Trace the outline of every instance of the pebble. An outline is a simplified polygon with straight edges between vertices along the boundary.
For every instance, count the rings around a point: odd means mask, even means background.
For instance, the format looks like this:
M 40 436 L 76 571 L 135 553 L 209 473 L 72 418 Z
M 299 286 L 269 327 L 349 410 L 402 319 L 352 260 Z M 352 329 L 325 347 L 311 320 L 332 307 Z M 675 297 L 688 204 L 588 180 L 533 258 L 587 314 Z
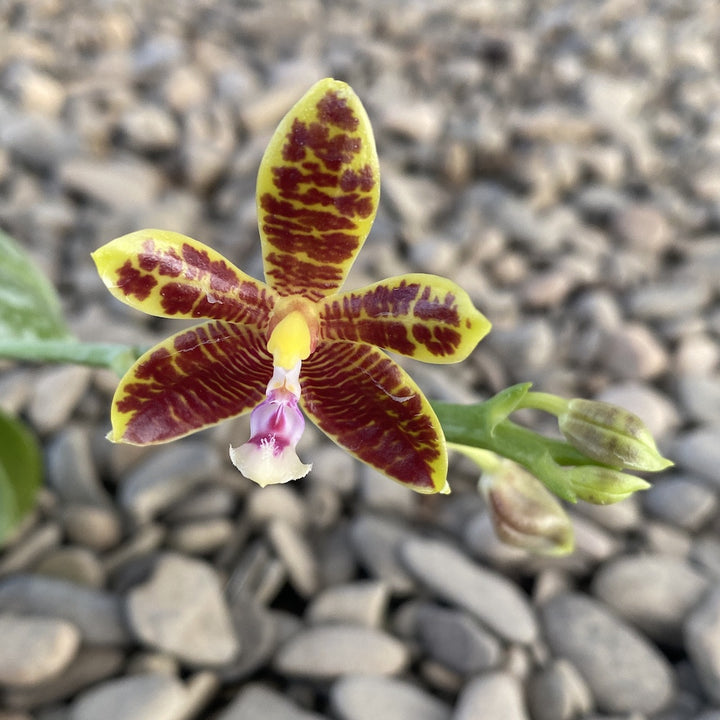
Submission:
M 409 653 L 407 647 L 394 637 L 377 629 L 347 624 L 315 625 L 302 630 L 288 640 L 278 651 L 273 662 L 274 669 L 281 675 L 319 680 L 329 680 L 344 675 L 356 674 L 379 675 L 394 675 L 404 671 L 409 661 Z
M 47 434 L 61 429 L 68 423 L 73 411 L 88 388 L 92 374 L 91 368 L 81 366 L 64 365 L 40 370 L 35 381 L 27 410 L 31 422 L 40 434 Z
M 20 574 L 0 580 L 0 612 L 19 612 L 35 616 L 48 616 L 66 620 L 79 630 L 84 643 L 99 645 L 122 646 L 126 645 L 130 638 L 123 619 L 118 598 L 104 591 L 88 588 L 63 580 L 36 575 Z
M 618 378 L 631 379 L 651 379 L 666 370 L 668 358 L 665 350 L 650 330 L 645 325 L 629 322 L 614 331 L 608 333 L 605 339 L 602 355 L 603 364 Z
M 122 479 L 119 491 L 119 500 L 122 506 L 139 521 L 150 520 L 191 491 L 201 483 L 210 479 L 221 467 L 218 453 L 211 447 L 196 440 L 188 440 L 175 443 L 171 446 L 153 453 L 141 464 L 133 469 Z
M 109 508 L 113 505 L 110 496 L 101 484 L 92 452 L 90 436 L 88 430 L 82 426 L 72 425 L 60 431 L 49 444 L 48 453 L 48 478 L 50 485 L 67 505 L 80 505 L 94 507 Z M 113 513 L 112 509 L 105 512 Z
M 565 659 L 560 658 L 552 661 L 531 677 L 528 686 L 527 700 L 533 720 L 571 720 L 579 716 L 584 716 L 592 710 L 593 700 L 591 692 L 575 667 Z
M 471 680 L 462 688 L 456 704 L 452 720 L 477 720 L 477 718 L 496 718 L 506 720 L 530 720 L 523 696 L 522 686 L 516 678 L 506 673 L 500 672 L 493 672 L 481 675 Z
M 646 512 L 658 519 L 669 523 L 679 528 L 692 532 L 698 531 L 715 516 L 718 508 L 718 493 L 706 483 L 691 476 L 664 476 L 654 483 L 651 488 L 642 495 L 643 506 Z
M 214 666 L 228 664 L 236 657 L 240 649 L 238 641 L 234 634 L 230 613 L 224 600 L 219 580 L 212 567 L 201 561 L 170 553 L 164 553 L 158 557 L 151 577 L 144 583 L 133 588 L 128 594 L 126 604 L 128 621 L 137 639 L 148 646 L 168 652 L 191 666 Z
M 679 435 L 673 449 L 673 458 L 679 467 L 696 474 L 700 477 L 710 482 L 711 486 L 720 488 L 720 476 L 717 470 L 720 465 L 720 444 L 717 439 L 720 435 L 720 425 L 704 425 Z
M 25 617 L 9 613 L 1 613 L 0 618 L 0 636 L 3 640 L 0 644 L 0 684 L 25 687 L 38 685 L 60 674 L 70 663 L 77 653 L 80 642 L 80 634 L 76 628 L 68 622 L 50 617 Z
M 73 158 L 61 163 L 59 171 L 60 182 L 67 192 L 81 196 L 97 203 L 115 213 L 129 211 L 137 212 L 138 209 L 151 204 L 159 196 L 163 183 L 161 176 L 155 167 L 138 159 L 128 157 L 123 159 L 113 159 L 94 160 L 79 158 Z
M 427 655 L 456 673 L 467 676 L 481 673 L 498 666 L 503 656 L 503 650 L 497 638 L 482 627 L 467 613 L 430 604 L 425 604 L 418 609 L 416 619 L 418 637 Z
M 406 681 L 393 678 L 356 675 L 348 675 L 336 681 L 330 689 L 330 705 L 333 712 L 340 720 L 450 720 L 451 710 L 449 706 L 421 688 Z
M 318 585 L 318 570 L 316 561 L 312 551 L 305 537 L 292 525 L 282 520 L 275 520 L 270 523 L 267 534 L 271 544 L 287 571 L 291 584 L 302 597 L 309 597 L 317 591 Z
M 28 567 L 32 566 L 53 549 L 57 547 L 61 539 L 61 531 L 57 523 L 50 521 L 33 527 L 27 534 L 22 534 L 22 525 L 19 529 L 22 540 L 10 545 L 9 549 L 0 558 L 0 577 L 12 575 L 13 573 L 22 572 Z
M 685 646 L 688 654 L 696 670 L 701 684 L 707 695 L 713 703 L 720 703 L 720 586 L 715 585 L 688 615 L 684 627 Z
M 648 253 L 657 253 L 665 249 L 672 240 L 673 236 L 672 229 L 663 213 L 652 205 L 636 204 L 631 204 L 619 211 L 613 218 L 613 229 L 623 243 L 634 249 Z
M 33 568 L 34 573 L 69 581 L 75 584 L 90 588 L 101 589 L 104 583 L 105 575 L 102 565 L 95 554 L 85 548 L 69 546 L 64 546 L 53 550 L 44 555 L 42 559 Z
M 635 556 L 624 556 L 610 561 L 600 568 L 593 579 L 592 591 L 595 596 L 616 611 L 618 615 L 634 625 L 649 637 L 662 645 L 682 646 L 682 624 L 688 613 L 698 602 L 708 587 L 707 578 L 686 561 L 680 558 L 662 555 L 644 554 Z
M 259 683 L 250 683 L 245 685 L 227 707 L 218 715 L 216 720 L 257 720 L 261 718 L 265 720 L 325 720 L 325 716 L 303 710 L 281 693 Z
M 511 642 L 530 644 L 537 638 L 538 631 L 537 620 L 527 599 L 513 583 L 498 573 L 487 569 L 473 562 L 459 550 L 447 542 L 414 538 L 402 543 L 400 550 L 400 556 L 408 571 L 431 590 L 437 597 L 468 611 L 501 637 Z
M 265 488 L 253 487 L 250 492 L 245 504 L 245 508 L 249 520 L 255 525 L 263 525 L 268 523 L 272 520 L 280 520 L 297 527 L 302 527 L 307 523 L 306 509 L 303 499 L 296 491 L 293 486 L 283 485 L 272 485 Z
M 71 697 L 80 691 L 119 673 L 125 664 L 125 653 L 117 648 L 82 646 L 70 665 L 57 677 L 36 687 L 7 689 L 4 695 L 5 703 L 10 707 L 25 709 L 30 709 L 55 703 Z
M 64 529 L 70 541 L 98 552 L 106 551 L 116 546 L 121 540 L 123 531 L 122 522 L 115 509 L 83 504 L 71 504 L 64 509 L 62 519 Z
M 366 627 L 379 628 L 386 613 L 389 596 L 388 587 L 383 581 L 365 580 L 341 585 L 337 585 L 324 589 L 312 599 L 306 611 L 305 616 L 306 621 L 313 624 L 321 624 L 334 622 L 360 625 Z
M 678 379 L 677 386 L 680 402 L 688 417 L 696 422 L 720 425 L 720 378 L 716 376 L 704 376 L 692 374 L 682 374 Z
M 659 711 L 669 703 L 675 693 L 675 680 L 673 671 L 667 659 L 643 636 L 624 621 L 609 612 L 603 605 L 581 594 L 569 593 L 555 596 L 542 606 L 541 614 L 546 640 L 554 655 L 564 657 L 576 667 L 590 688 L 599 709 L 610 713 L 637 712 L 651 714 Z
M 129 148 L 140 153 L 150 153 L 168 150 L 176 146 L 179 140 L 179 133 L 177 125 L 171 115 L 162 108 L 151 104 L 133 106 L 120 118 L 119 127 Z
M 633 317 L 645 321 L 656 321 L 688 316 L 699 313 L 711 296 L 710 287 L 701 280 L 680 279 L 675 281 L 666 281 L 644 285 L 634 290 L 630 295 L 628 302 L 630 312 Z
M 410 531 L 401 524 L 376 515 L 362 514 L 355 517 L 351 524 L 350 531 L 351 544 L 358 561 L 372 577 L 384 581 L 392 592 L 403 593 L 410 592 L 415 586 L 415 582 L 404 568 L 398 557 L 398 549 L 403 541 L 412 535 Z
M 185 702 L 185 690 L 182 684 L 176 679 L 163 674 L 145 674 L 126 677 L 107 681 L 82 693 L 71 705 L 70 720 L 97 720 L 101 717 L 105 720 L 181 720 Z
M 232 538 L 236 527 L 233 522 L 225 518 L 207 519 L 181 523 L 172 527 L 167 536 L 168 546 L 177 551 L 191 555 L 208 555 L 225 547 Z

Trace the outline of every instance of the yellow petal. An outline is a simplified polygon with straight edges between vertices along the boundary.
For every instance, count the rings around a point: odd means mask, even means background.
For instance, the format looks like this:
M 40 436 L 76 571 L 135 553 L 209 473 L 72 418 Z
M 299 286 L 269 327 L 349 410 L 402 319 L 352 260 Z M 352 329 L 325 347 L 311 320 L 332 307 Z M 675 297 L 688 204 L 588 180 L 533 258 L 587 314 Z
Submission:
M 331 79 L 324 79 L 314 85 L 281 121 L 267 148 L 259 170 L 257 186 L 257 201 L 266 281 L 282 295 L 300 294 L 313 301 L 336 291 L 344 280 L 372 225 L 379 199 L 379 166 L 370 122 L 359 99 L 347 84 Z

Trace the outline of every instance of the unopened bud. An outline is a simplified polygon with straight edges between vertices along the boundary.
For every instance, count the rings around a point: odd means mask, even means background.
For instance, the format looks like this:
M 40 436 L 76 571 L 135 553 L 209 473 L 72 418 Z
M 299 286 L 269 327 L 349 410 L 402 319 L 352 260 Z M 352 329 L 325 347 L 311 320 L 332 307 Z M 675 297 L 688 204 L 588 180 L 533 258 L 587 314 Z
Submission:
M 500 459 L 494 472 L 484 472 L 480 482 L 480 487 L 486 500 L 496 534 L 503 542 L 535 553 L 547 555 L 564 555 L 572 552 L 574 540 L 572 525 L 561 505 L 540 481 L 515 462 Z
M 573 399 L 568 402 L 566 410 L 558 418 L 560 430 L 571 445 L 593 460 L 612 467 L 630 469 L 638 471 L 660 471 L 674 464 L 659 453 L 651 433 L 639 417 L 621 407 L 607 403 L 582 399 Z
M 641 478 L 605 467 L 590 465 L 565 468 L 566 480 L 576 495 L 577 499 L 583 500 L 590 503 L 602 505 L 615 503 L 628 497 L 637 491 L 649 488 L 650 484 Z

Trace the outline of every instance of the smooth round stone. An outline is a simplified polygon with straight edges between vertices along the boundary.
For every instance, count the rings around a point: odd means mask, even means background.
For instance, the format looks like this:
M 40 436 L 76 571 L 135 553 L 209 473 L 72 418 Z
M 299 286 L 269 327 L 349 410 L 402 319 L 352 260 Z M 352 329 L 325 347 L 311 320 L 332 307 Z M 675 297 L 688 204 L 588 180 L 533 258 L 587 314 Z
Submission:
M 685 646 L 692 661 L 704 690 L 713 703 L 720 703 L 720 585 L 716 585 L 689 614 L 684 628 Z
M 446 542 L 413 538 L 403 543 L 400 549 L 400 557 L 409 572 L 428 587 L 440 598 L 468 611 L 493 631 L 508 641 L 529 644 L 537 638 L 538 632 L 537 620 L 530 604 L 525 595 L 511 582 L 498 573 L 489 570 L 475 563 L 458 549 Z
M 656 376 L 667 368 L 667 353 L 653 333 L 644 325 L 637 323 L 629 323 L 610 333 L 609 332 L 604 344 L 604 365 L 619 378 L 636 379 L 648 379 Z
M 80 547 L 71 547 L 65 546 L 53 550 L 46 554 L 42 559 L 32 570 L 36 573 L 68 581 L 88 587 L 99 589 L 103 586 L 105 575 L 102 565 L 96 556 L 87 549 Z
M 274 660 L 275 670 L 283 675 L 325 680 L 348 674 L 391 675 L 399 673 L 407 666 L 409 655 L 407 647 L 394 637 L 379 630 L 357 626 L 337 625 L 315 626 L 301 631 L 289 639 L 278 651 Z
M 678 391 L 681 403 L 690 417 L 696 421 L 712 424 L 720 424 L 720 379 L 716 375 L 708 377 L 694 374 L 684 374 L 678 378 Z
M 285 567 L 291 583 L 300 595 L 304 597 L 310 597 L 317 591 L 319 575 L 317 563 L 308 542 L 303 534 L 294 526 L 283 520 L 275 520 L 270 523 L 267 534 L 272 546 Z
M 697 531 L 714 517 L 718 507 L 718 497 L 716 491 L 701 481 L 691 477 L 681 476 L 661 478 L 647 491 L 642 494 L 643 508 L 652 516 L 687 531 Z
M 33 686 L 44 682 L 61 673 L 69 664 L 75 656 L 80 644 L 80 634 L 76 628 L 68 622 L 54 618 L 30 617 L 11 614 L 0 614 L 0 684 L 19 686 Z
M 531 678 L 528 687 L 528 702 L 533 720 L 569 720 L 587 714 L 592 707 L 592 694 L 575 667 L 565 659 L 559 659 L 554 661 Z
M 121 612 L 119 599 L 107 592 L 85 587 L 63 580 L 35 575 L 16 575 L 0 581 L 0 611 L 19 612 L 26 614 L 62 618 L 78 628 L 84 643 L 102 645 L 125 645 L 131 640 Z
M 335 715 L 341 720 L 450 720 L 451 714 L 450 707 L 419 687 L 402 680 L 384 677 L 356 675 L 350 675 L 340 679 L 333 684 L 330 693 L 330 705 Z
M 291 701 L 284 695 L 258 683 L 251 683 L 243 686 L 232 702 L 217 716 L 216 720 L 326 720 L 325 716 L 303 710 Z
M 159 557 L 150 579 L 129 592 L 126 605 L 128 620 L 133 631 L 138 639 L 149 646 L 170 653 L 182 661 L 195 666 L 212 666 L 228 664 L 236 657 L 240 649 L 218 577 L 212 568 L 205 562 L 167 553 Z
M 147 460 L 128 474 L 122 482 L 119 493 L 119 499 L 122 506 L 139 520 L 150 520 L 185 495 L 202 482 L 211 478 L 220 468 L 218 453 L 208 444 L 195 440 L 177 442 L 170 448 L 152 453 Z
M 599 709 L 608 712 L 628 713 L 636 711 L 650 715 L 666 706 L 674 695 L 675 680 L 672 668 L 666 658 L 635 629 L 611 613 L 597 601 L 579 594 L 570 593 L 553 597 L 542 608 L 541 615 L 548 644 L 554 655 L 564 657 L 573 663 L 589 686 Z
M 502 648 L 497 638 L 483 628 L 469 615 L 461 611 L 446 609 L 436 605 L 426 604 L 418 608 L 416 619 L 417 632 L 426 653 L 432 658 L 455 672 L 464 675 L 470 675 L 486 671 L 491 668 L 498 665 L 503 655 Z
M 117 513 L 114 509 L 84 504 L 74 504 L 67 507 L 63 513 L 63 524 L 68 537 L 73 542 L 99 552 L 103 552 L 112 548 L 120 542 L 123 533 L 122 522 Z
M 497 672 L 481 675 L 471 680 L 463 687 L 458 698 L 452 720 L 476 720 L 480 718 L 496 718 L 504 720 L 530 720 L 523 697 L 523 691 L 519 681 L 514 677 L 506 673 Z
M 46 369 L 40 372 L 33 386 L 33 390 L 28 409 L 28 414 L 33 425 L 40 433 L 49 433 L 60 429 L 67 424 L 75 407 L 87 389 L 92 375 L 92 370 L 87 367 L 75 365 L 63 365 Z
M 153 720 L 179 720 L 185 705 L 186 693 L 181 683 L 176 679 L 163 674 L 149 674 L 126 677 L 105 682 L 81 694 L 71 706 L 70 720 Z
M 656 642 L 679 646 L 682 642 L 682 624 L 688 613 L 698 602 L 708 586 L 708 579 L 683 559 L 666 555 L 643 554 L 634 556 L 625 556 L 608 562 L 596 573 L 592 586 L 593 593 L 622 617 L 633 624 Z
M 720 423 L 701 427 L 683 434 L 676 441 L 673 454 L 673 458 L 680 467 L 694 473 L 707 480 L 715 487 L 720 487 L 720 475 L 717 470 L 720 465 L 720 443 L 718 439 L 720 435 Z
M 329 587 L 313 598 L 304 616 L 309 623 L 318 624 L 335 622 L 361 625 L 369 627 L 379 627 L 385 614 L 389 595 L 387 585 L 380 581 L 360 581 L 352 583 Z
M 235 531 L 235 524 L 226 518 L 209 518 L 181 523 L 173 527 L 168 534 L 167 541 L 169 546 L 177 551 L 191 555 L 207 555 L 224 547 L 230 542 Z

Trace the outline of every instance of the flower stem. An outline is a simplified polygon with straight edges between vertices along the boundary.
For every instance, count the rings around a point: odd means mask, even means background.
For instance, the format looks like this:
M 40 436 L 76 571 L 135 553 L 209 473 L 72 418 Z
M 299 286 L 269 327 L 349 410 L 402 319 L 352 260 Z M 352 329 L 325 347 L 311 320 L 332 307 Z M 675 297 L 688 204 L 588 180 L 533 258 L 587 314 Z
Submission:
M 143 352 L 141 348 L 122 344 L 81 342 L 73 339 L 51 340 L 14 340 L 0 339 L 0 358 L 37 362 L 71 363 L 96 367 L 102 367 L 114 370 L 118 375 L 122 375 Z
M 567 399 L 548 393 L 531 391 L 526 393 L 519 404 L 517 408 L 527 408 L 540 410 L 556 416 L 560 415 L 566 411 L 568 403 Z

